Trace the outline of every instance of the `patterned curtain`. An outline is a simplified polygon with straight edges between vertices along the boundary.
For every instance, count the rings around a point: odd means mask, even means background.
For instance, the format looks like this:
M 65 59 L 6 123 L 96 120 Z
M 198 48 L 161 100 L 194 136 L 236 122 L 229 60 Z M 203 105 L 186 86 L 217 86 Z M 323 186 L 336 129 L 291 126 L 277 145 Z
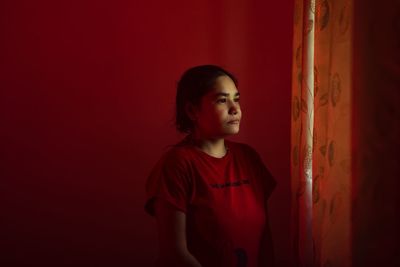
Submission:
M 352 2 L 348 0 L 295 0 L 293 55 L 292 86 L 292 132 L 291 143 L 292 209 L 292 237 L 295 266 L 338 266 L 345 267 L 351 265 L 351 231 L 351 145 L 351 58 Z

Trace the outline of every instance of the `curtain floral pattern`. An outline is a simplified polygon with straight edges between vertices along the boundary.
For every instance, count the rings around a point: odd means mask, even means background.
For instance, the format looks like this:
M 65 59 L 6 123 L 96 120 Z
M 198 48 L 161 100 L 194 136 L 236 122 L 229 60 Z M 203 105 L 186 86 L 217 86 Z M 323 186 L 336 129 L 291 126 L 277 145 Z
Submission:
M 293 53 L 292 86 L 292 133 L 291 142 L 292 210 L 292 237 L 295 266 L 350 266 L 351 194 L 351 85 L 351 54 L 352 2 L 348 0 L 295 0 Z

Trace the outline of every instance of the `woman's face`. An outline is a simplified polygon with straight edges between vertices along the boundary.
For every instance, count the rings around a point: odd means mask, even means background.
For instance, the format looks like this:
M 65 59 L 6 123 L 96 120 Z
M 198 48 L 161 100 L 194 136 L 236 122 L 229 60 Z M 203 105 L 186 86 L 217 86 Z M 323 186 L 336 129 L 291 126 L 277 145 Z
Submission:
M 242 115 L 239 103 L 239 93 L 233 80 L 227 76 L 219 76 L 217 79 L 213 89 L 202 98 L 199 107 L 195 108 L 194 116 L 195 122 L 195 131 L 204 138 L 222 138 L 226 136 L 238 133 L 239 131 L 241 116 Z

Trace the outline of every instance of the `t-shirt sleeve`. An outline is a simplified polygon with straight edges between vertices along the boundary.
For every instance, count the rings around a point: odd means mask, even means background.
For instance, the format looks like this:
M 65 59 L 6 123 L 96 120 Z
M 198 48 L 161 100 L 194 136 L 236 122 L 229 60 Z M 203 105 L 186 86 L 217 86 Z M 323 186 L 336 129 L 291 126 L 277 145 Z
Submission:
M 266 200 L 270 197 L 276 186 L 276 181 L 269 170 L 264 163 L 262 159 L 258 153 L 252 148 L 248 147 L 250 149 L 251 157 L 255 163 L 255 167 L 260 178 L 263 189 L 265 201 Z
M 192 190 L 191 189 L 191 184 L 188 167 L 183 158 L 175 153 L 168 153 L 162 157 L 152 170 L 146 182 L 146 196 L 145 211 L 154 216 L 154 202 L 157 198 L 166 201 L 178 210 L 186 213 L 190 199 Z
M 269 198 L 276 186 L 276 181 L 268 169 L 259 156 L 258 155 L 260 163 L 259 166 L 260 175 L 262 179 L 263 189 L 264 187 L 264 195 L 266 200 Z

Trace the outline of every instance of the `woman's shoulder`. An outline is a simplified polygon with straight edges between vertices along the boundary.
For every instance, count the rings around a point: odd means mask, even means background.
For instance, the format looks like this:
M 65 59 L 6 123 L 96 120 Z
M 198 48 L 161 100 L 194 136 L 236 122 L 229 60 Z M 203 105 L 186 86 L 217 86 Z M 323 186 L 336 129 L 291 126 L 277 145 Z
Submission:
M 187 149 L 183 147 L 175 146 L 169 146 L 163 153 L 152 168 L 149 174 L 149 181 L 157 179 L 167 173 L 171 174 L 186 173 L 191 168 L 191 164 L 188 158 L 187 153 Z M 177 175 L 168 175 L 168 179 Z
M 162 155 L 160 159 L 160 161 L 164 163 L 165 164 L 180 165 L 188 162 L 191 157 L 192 152 L 190 147 L 184 144 L 180 143 L 168 146 Z

